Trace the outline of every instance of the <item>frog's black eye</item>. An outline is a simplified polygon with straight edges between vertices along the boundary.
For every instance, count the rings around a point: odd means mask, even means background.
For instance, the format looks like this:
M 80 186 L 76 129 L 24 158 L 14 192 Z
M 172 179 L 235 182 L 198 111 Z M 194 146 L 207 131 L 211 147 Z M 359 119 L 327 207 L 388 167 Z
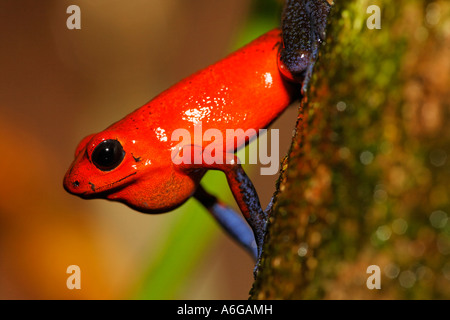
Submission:
M 122 146 L 119 141 L 111 139 L 110 140 L 106 140 L 100 143 L 94 150 L 91 157 L 92 161 L 97 168 L 103 171 L 110 171 L 116 168 L 122 161 L 124 159 L 125 153 Z

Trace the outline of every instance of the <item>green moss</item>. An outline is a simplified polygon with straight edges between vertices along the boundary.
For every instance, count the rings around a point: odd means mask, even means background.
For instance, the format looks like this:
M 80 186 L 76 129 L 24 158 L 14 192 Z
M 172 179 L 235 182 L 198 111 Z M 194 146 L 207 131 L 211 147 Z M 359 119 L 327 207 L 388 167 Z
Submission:
M 450 161 L 443 160 L 450 152 L 450 129 L 446 124 L 450 115 L 448 91 L 450 67 L 449 56 L 442 58 L 445 45 L 450 43 L 450 36 L 441 30 L 450 24 L 450 4 L 437 0 L 433 5 L 439 7 L 440 21 L 436 26 L 427 25 L 430 1 L 376 1 L 382 11 L 382 30 L 369 30 L 366 26 L 366 9 L 373 1 L 336 1 L 329 23 L 327 42 L 316 65 L 307 100 L 302 101 L 301 116 L 287 162 L 289 167 L 281 175 L 277 201 L 269 228 L 261 269 L 251 293 L 251 298 L 312 299 L 331 298 L 450 298 L 450 280 L 447 272 L 450 243 L 447 232 L 430 226 L 429 218 L 432 211 L 441 210 L 450 216 Z M 382 290 L 369 290 L 365 285 L 367 267 L 374 264 L 383 269 Z M 296 253 L 300 244 L 307 244 L 307 253 L 300 258 Z M 433 73 L 448 81 L 432 81 Z M 427 40 L 420 40 L 426 32 Z

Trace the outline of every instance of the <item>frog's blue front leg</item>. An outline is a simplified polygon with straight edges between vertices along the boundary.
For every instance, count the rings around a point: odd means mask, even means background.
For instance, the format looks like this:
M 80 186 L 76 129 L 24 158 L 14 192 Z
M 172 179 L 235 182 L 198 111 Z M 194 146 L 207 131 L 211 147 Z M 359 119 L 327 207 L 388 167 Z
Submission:
M 241 166 L 238 158 L 233 153 L 219 153 L 216 149 L 216 159 L 223 159 L 219 163 L 205 159 L 201 146 L 191 145 L 187 145 L 174 155 L 173 160 L 179 170 L 186 172 L 199 169 L 206 170 L 218 170 L 224 173 L 231 191 L 246 221 L 249 225 L 253 234 L 257 249 L 255 256 L 257 261 L 255 272 L 261 255 L 266 230 L 267 214 L 261 207 L 257 193 L 251 181 Z M 250 246 L 248 242 L 250 238 L 247 234 L 248 229 L 245 229 L 239 221 L 235 219 L 234 211 L 226 210 L 222 207 L 216 205 L 214 214 L 221 219 L 219 221 L 224 226 L 227 231 L 237 227 L 237 231 L 233 230 L 231 234 L 247 248 Z M 201 195 L 201 189 L 193 196 L 202 199 L 206 202 L 207 197 Z M 202 159 L 201 163 L 195 164 L 191 159 Z M 226 217 L 227 211 L 230 215 L 230 218 Z
M 245 220 L 234 210 L 220 201 L 214 196 L 210 194 L 200 185 L 194 195 L 194 196 L 212 215 L 215 219 L 230 236 L 234 239 L 250 253 L 255 260 L 258 258 L 258 253 L 255 238 L 252 230 Z

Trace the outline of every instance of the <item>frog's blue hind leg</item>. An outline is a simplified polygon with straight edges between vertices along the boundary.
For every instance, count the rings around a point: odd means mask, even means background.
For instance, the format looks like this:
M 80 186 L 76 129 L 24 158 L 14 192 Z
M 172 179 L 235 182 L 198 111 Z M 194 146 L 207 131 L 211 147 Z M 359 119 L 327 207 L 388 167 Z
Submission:
M 280 58 L 290 72 L 296 82 L 302 83 L 301 93 L 305 96 L 308 86 L 308 84 L 312 76 L 314 64 L 318 56 L 319 46 L 324 43 L 328 16 L 332 7 L 326 0 L 286 0 L 281 20 L 283 39 L 283 45 L 280 52 Z

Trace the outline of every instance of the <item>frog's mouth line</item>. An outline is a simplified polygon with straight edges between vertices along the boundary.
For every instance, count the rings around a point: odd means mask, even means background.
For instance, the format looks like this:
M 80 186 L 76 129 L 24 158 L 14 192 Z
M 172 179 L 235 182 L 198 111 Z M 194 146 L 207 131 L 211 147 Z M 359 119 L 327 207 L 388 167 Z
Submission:
M 125 187 L 128 184 L 123 184 L 119 186 L 114 186 L 117 184 L 137 174 L 137 172 L 134 172 L 120 179 L 109 184 L 104 185 L 99 187 L 96 187 L 92 182 L 88 182 L 90 186 L 93 193 L 89 192 L 90 193 L 84 192 L 84 193 L 80 195 L 84 198 L 88 198 L 97 197 L 101 194 L 106 191 L 111 191 L 117 188 L 117 189 Z

